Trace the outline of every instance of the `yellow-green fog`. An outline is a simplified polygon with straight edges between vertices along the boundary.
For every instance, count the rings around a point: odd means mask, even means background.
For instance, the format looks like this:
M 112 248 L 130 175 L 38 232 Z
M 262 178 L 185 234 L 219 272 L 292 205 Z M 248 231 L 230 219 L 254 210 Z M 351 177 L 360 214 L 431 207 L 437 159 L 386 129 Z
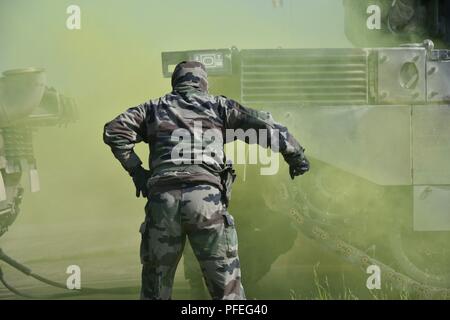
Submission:
M 61 282 L 66 282 L 68 265 L 80 265 L 82 274 L 82 287 L 115 288 L 111 292 L 86 296 L 82 298 L 138 299 L 140 286 L 139 227 L 144 217 L 144 199 L 136 199 L 132 181 L 102 141 L 103 125 L 125 109 L 170 91 L 170 81 L 162 76 L 161 53 L 165 51 L 229 48 L 235 46 L 240 49 L 275 48 L 352 48 L 344 33 L 344 8 L 340 0 L 285 0 L 282 7 L 275 8 L 271 0 L 166 0 L 70 0 L 0 0 L 0 71 L 28 67 L 45 68 L 49 85 L 76 100 L 79 114 L 78 121 L 65 127 L 43 127 L 34 135 L 34 147 L 42 189 L 39 193 L 26 192 L 19 217 L 0 241 L 0 248 L 38 273 Z M 337 215 L 340 222 L 368 212 L 377 204 L 386 209 L 362 225 L 376 226 L 366 233 L 363 229 L 344 235 L 362 250 L 379 258 L 388 258 L 387 245 L 375 248 L 364 244 L 383 240 L 386 230 L 377 223 L 385 217 L 410 214 L 409 187 L 403 187 L 392 195 L 390 190 L 324 167 L 323 163 L 313 161 L 312 174 L 293 182 L 288 179 L 287 167 L 282 163 L 278 176 L 264 177 L 259 175 L 257 166 L 238 166 L 239 177 L 236 182 L 230 210 L 237 220 L 244 283 L 249 298 L 298 299 L 313 298 L 365 298 L 399 296 L 386 285 L 383 291 L 370 292 L 366 287 L 367 273 L 360 268 L 344 262 L 298 231 L 289 211 L 298 201 L 289 196 L 291 191 L 277 188 L 278 184 L 302 188 L 313 185 L 319 170 L 330 193 L 340 190 L 343 198 L 325 199 L 315 195 L 315 189 L 310 189 L 305 201 L 326 206 L 329 216 Z M 62 292 L 39 283 L 2 264 L 7 280 L 22 290 L 37 295 Z M 183 271 L 185 265 L 182 259 L 176 276 L 174 298 L 198 298 L 202 295 L 191 289 Z M 74 4 L 81 8 L 81 30 L 70 30 L 66 28 L 67 7 Z M 309 135 L 300 139 L 307 149 L 327 148 Z M 280 112 L 273 112 L 296 134 L 298 122 Z M 142 159 L 147 159 L 147 145 L 138 145 L 137 150 Z M 0 299 L 16 297 L 0 286 Z M 212 81 L 212 92 L 219 94 L 223 91 Z M 314 214 L 306 209 L 302 214 Z M 396 212 L 390 210 L 397 203 Z

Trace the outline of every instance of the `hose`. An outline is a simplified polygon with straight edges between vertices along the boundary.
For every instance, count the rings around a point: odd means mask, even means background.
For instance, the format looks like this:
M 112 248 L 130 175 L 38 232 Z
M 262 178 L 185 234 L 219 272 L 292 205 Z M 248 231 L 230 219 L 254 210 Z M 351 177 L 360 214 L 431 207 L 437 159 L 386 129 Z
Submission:
M 20 263 L 4 253 L 4 252 L 0 247 L 0 261 L 3 261 L 15 269 L 41 282 L 51 286 L 67 290 L 70 290 L 70 292 L 59 294 L 37 296 L 24 293 L 10 285 L 5 279 L 3 271 L 0 266 L 0 282 L 11 292 L 19 296 L 30 299 L 51 299 L 77 296 L 82 295 L 89 295 L 103 293 L 113 294 L 116 293 L 127 293 L 132 294 L 136 293 L 137 289 L 136 287 L 122 287 L 106 289 L 89 288 L 75 289 L 68 289 L 66 285 L 62 283 L 56 282 L 47 278 L 34 273 L 31 269 Z

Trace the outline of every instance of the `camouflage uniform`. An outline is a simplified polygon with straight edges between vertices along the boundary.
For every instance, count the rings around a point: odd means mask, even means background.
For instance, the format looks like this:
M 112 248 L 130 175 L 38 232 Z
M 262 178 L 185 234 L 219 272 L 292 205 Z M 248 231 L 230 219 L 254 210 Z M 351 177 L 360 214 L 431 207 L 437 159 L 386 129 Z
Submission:
M 237 236 L 232 216 L 226 210 L 223 206 L 221 200 L 222 195 L 220 190 L 214 186 L 199 184 L 154 194 L 146 207 L 147 217 L 141 228 L 142 235 L 141 252 L 141 259 L 144 266 L 142 276 L 143 281 L 142 298 L 166 299 L 171 296 L 171 288 L 177 265 L 183 251 L 186 236 L 188 237 L 194 253 L 198 260 L 208 288 L 213 299 L 240 299 L 245 298 L 241 282 L 241 275 L 237 247 Z
M 176 267 L 183 250 L 186 234 L 200 264 L 211 296 L 215 299 L 245 299 L 241 279 L 236 232 L 232 216 L 227 212 L 223 196 L 224 192 L 219 172 L 224 168 L 225 160 L 223 145 L 227 142 L 225 129 L 267 129 L 267 141 L 255 141 L 264 147 L 275 147 L 283 155 L 286 161 L 303 153 L 303 148 L 289 133 L 286 128 L 275 122 L 269 113 L 249 109 L 226 97 L 209 95 L 206 68 L 199 62 L 182 62 L 175 68 L 172 78 L 172 92 L 158 99 L 149 101 L 128 110 L 105 125 L 104 140 L 125 169 L 132 174 L 134 168 L 141 166 L 142 162 L 133 150 L 135 144 L 142 141 L 149 144 L 150 152 L 149 165 L 152 177 L 148 180 L 149 199 L 146 209 L 146 218 L 141 227 L 142 238 L 141 259 L 143 264 L 141 297 L 145 299 L 169 299 Z M 201 147 L 192 149 L 189 155 L 183 154 L 178 158 L 173 152 L 180 142 L 172 138 L 176 129 L 183 129 L 189 132 L 194 139 L 188 143 Z M 201 155 L 201 164 L 185 164 L 186 157 L 193 159 Z M 217 134 L 213 140 L 206 138 L 207 130 L 214 130 Z M 205 147 L 213 152 L 204 155 Z

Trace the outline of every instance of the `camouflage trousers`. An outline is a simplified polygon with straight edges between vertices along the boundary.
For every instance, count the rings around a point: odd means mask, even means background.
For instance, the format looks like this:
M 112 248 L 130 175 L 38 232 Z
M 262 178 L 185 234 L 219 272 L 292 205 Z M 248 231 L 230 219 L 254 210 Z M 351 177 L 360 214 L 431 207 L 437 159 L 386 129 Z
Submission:
M 151 195 L 146 207 L 146 218 L 140 229 L 142 237 L 140 252 L 142 265 L 142 280 L 141 299 L 170 299 L 175 274 L 178 263 L 182 255 L 186 239 L 188 238 L 194 253 L 199 263 L 210 294 L 213 299 L 245 299 L 244 290 L 242 286 L 240 264 L 238 254 L 238 248 L 237 235 L 233 218 L 226 210 L 221 200 L 222 196 L 220 190 L 210 185 L 194 185 L 168 191 L 155 193 Z

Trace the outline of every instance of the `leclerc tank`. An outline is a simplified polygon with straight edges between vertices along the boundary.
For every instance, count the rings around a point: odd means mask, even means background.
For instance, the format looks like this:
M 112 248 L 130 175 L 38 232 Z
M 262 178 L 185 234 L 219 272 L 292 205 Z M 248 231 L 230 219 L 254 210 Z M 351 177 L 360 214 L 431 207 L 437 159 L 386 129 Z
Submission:
M 346 35 L 356 45 L 366 47 L 343 49 L 240 49 L 199 50 L 162 53 L 163 75 L 170 78 L 172 65 L 184 60 L 202 61 L 208 68 L 212 90 L 240 101 L 245 105 L 271 112 L 278 121 L 286 125 L 307 149 L 308 157 L 312 158 L 312 171 L 294 182 L 261 183 L 258 187 L 263 193 L 261 207 L 288 214 L 300 232 L 346 260 L 365 269 L 372 264 L 380 267 L 386 280 L 390 280 L 396 287 L 426 297 L 449 297 L 450 275 L 448 268 L 450 256 L 450 52 L 447 48 L 449 41 L 449 5 L 444 1 L 374 1 L 348 0 L 344 2 L 346 14 Z M 379 30 L 366 30 L 371 13 L 380 13 Z M 399 17 L 398 5 L 411 9 L 410 15 Z

